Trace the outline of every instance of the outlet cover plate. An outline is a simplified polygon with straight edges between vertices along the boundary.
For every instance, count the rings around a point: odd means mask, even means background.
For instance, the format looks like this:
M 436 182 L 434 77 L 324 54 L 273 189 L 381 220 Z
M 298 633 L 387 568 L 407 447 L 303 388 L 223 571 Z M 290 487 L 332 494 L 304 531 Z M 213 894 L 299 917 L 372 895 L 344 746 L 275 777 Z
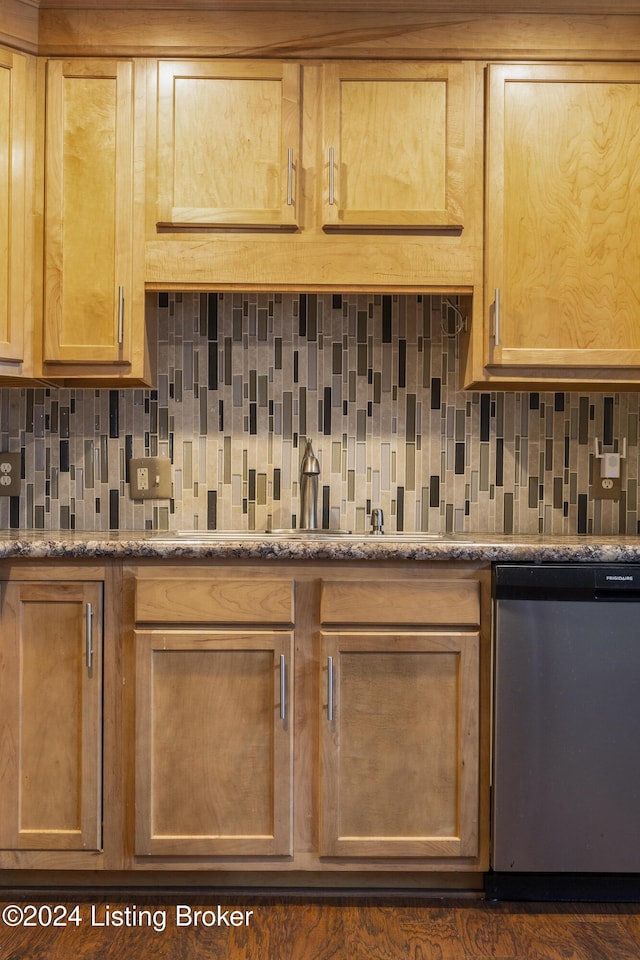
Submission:
M 19 496 L 21 489 L 21 453 L 0 453 L 0 496 Z
M 129 462 L 129 478 L 130 497 L 135 500 L 146 499 L 170 499 L 172 494 L 171 465 L 170 459 L 166 457 L 149 457 L 145 458 L 132 458 Z
M 594 499 L 619 500 L 621 496 L 621 478 L 594 477 L 592 487 L 592 496 Z

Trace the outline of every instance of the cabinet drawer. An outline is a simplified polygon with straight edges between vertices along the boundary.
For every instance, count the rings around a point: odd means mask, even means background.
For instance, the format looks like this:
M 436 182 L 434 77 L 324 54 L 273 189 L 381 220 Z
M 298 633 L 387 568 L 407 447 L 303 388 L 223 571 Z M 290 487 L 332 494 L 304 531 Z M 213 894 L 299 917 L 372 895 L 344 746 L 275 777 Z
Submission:
M 349 582 L 324 580 L 322 584 L 321 601 L 321 620 L 322 624 L 411 625 L 478 625 L 480 614 L 480 586 L 477 581 L 463 580 L 433 580 L 428 582 L 408 581 L 353 581 Z
M 209 577 L 184 578 L 171 577 L 167 578 L 137 579 L 136 586 L 135 615 L 138 622 L 157 623 L 188 623 L 269 624 L 292 625 L 294 592 L 292 579 L 258 579 L 254 578 L 220 579 Z

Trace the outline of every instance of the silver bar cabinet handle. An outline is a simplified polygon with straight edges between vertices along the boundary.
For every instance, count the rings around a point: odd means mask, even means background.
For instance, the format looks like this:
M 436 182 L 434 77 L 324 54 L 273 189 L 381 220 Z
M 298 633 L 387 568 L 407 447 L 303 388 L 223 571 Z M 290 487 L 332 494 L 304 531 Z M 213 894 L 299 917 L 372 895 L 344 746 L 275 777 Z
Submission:
M 494 346 L 500 346 L 500 288 L 496 288 L 494 298 Z
M 286 659 L 284 654 L 280 654 L 280 719 L 285 722 L 287 718 L 286 705 Z
M 335 205 L 335 177 L 334 160 L 335 152 L 333 147 L 329 147 L 329 205 Z
M 124 339 L 124 287 L 119 285 L 118 290 L 118 345 L 122 346 Z
M 93 612 L 91 603 L 87 601 L 85 608 L 85 635 L 86 657 L 86 662 L 87 670 L 91 672 L 93 664 Z
M 328 720 L 333 722 L 334 716 L 334 658 L 330 655 L 328 658 L 328 685 L 327 712 Z
M 293 205 L 293 148 L 289 147 L 288 150 L 287 182 L 287 205 Z
M 124 286 L 120 285 L 118 289 L 118 344 L 122 346 L 124 337 Z

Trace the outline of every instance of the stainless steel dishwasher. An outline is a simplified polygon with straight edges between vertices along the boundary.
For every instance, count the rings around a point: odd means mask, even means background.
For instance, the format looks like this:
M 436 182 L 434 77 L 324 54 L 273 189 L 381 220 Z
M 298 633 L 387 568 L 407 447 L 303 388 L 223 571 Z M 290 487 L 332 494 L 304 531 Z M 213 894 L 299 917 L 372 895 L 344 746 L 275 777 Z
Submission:
M 536 896 L 534 879 L 544 879 L 547 891 L 571 889 L 570 878 L 577 890 L 591 891 L 595 899 L 607 899 L 607 891 L 619 897 L 619 881 L 627 880 L 630 891 L 637 889 L 640 872 L 640 565 L 566 564 L 500 564 L 494 569 L 495 627 L 494 722 L 492 812 L 492 874 L 488 879 L 488 894 L 499 898 L 522 888 L 524 897 Z

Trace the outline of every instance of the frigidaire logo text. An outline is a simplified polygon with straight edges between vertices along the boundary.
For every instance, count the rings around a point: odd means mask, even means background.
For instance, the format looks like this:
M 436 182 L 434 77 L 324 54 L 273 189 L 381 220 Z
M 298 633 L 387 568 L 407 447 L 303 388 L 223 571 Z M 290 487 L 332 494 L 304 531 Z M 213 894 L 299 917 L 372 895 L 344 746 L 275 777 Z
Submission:
M 615 581 L 633 581 L 633 575 L 606 575 L 606 580 Z

